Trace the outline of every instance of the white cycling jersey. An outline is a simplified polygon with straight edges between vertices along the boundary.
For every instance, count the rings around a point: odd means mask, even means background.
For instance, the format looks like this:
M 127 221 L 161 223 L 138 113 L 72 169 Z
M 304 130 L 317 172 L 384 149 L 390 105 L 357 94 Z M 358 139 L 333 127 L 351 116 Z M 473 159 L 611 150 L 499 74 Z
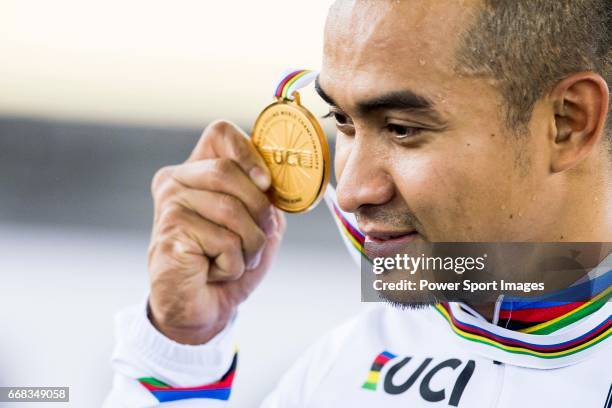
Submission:
M 609 303 L 612 275 L 612 255 L 606 258 L 592 273 L 591 287 L 597 289 L 592 299 L 582 303 L 534 304 L 523 310 L 506 310 L 501 306 L 493 324 L 463 303 L 446 303 L 415 310 L 401 310 L 386 304 L 375 304 L 313 345 L 283 377 L 275 390 L 262 404 L 263 408 L 317 407 L 403 407 L 489 407 L 512 408 L 525 407 L 610 408 L 612 403 L 612 348 L 608 339 L 612 331 L 612 307 Z M 123 311 L 116 318 L 116 346 L 113 357 L 114 377 L 113 386 L 104 407 L 225 407 L 230 397 L 237 358 L 233 340 L 233 322 L 207 344 L 195 346 L 178 344 L 159 333 L 148 321 L 145 302 Z M 346 243 L 357 261 L 360 255 L 354 250 L 360 238 L 353 215 L 344 213 L 334 204 L 334 193 L 331 189 L 325 199 L 336 216 L 337 224 Z

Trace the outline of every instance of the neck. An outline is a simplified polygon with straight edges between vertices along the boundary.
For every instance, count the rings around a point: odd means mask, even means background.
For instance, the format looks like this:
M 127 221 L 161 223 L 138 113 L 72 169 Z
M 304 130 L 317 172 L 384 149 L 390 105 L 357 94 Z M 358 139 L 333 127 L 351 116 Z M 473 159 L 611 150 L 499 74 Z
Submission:
M 487 303 L 489 304 L 477 305 L 470 305 L 470 307 L 484 317 L 487 321 L 492 323 L 493 321 L 495 309 L 495 303 Z
M 569 171 L 556 186 L 566 193 L 561 198 L 561 211 L 556 221 L 555 231 L 549 235 L 553 241 L 576 242 L 612 242 L 612 188 L 612 167 L 609 156 L 603 155 L 583 164 Z

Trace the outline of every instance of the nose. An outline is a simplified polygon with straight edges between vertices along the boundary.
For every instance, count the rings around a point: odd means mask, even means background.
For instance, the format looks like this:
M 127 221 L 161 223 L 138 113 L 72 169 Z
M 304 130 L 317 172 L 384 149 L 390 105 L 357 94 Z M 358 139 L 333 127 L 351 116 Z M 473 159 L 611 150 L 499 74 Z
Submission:
M 355 141 L 352 146 L 339 173 L 336 191 L 338 204 L 345 212 L 355 212 L 361 205 L 381 205 L 391 201 L 395 193 L 395 188 L 391 176 L 385 171 L 386 161 L 384 155 L 373 151 L 372 146 L 368 146 L 364 143 Z

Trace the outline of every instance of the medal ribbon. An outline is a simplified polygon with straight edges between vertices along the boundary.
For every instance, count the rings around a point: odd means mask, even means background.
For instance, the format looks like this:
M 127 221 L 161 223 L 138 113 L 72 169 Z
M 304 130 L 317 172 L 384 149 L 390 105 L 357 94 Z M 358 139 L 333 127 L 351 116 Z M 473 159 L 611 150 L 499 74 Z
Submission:
M 284 72 L 277 83 L 275 90 L 275 98 L 293 100 L 293 92 L 306 86 L 316 78 L 319 72 L 313 70 L 299 69 L 297 70 L 289 70 Z

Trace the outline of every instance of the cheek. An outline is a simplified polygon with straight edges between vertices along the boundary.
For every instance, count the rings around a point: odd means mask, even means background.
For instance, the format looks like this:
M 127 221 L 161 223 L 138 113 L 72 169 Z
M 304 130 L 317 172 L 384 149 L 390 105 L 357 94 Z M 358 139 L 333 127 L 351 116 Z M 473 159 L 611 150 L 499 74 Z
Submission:
M 455 225 L 462 207 L 461 196 L 458 192 L 464 183 L 464 176 L 459 175 L 453 163 L 441 156 L 424 155 L 410 160 L 397 161 L 398 165 L 394 167 L 394 179 L 398 192 L 411 210 L 425 228 L 427 233 L 439 236 L 439 232 L 443 231 L 447 232 L 451 224 Z
M 392 161 L 391 171 L 397 190 L 409 206 L 417 208 L 421 207 L 432 200 L 442 189 L 440 183 L 444 181 L 444 175 L 447 171 L 444 167 L 444 161 L 430 155 L 423 155 L 407 159 L 405 158 L 399 158 Z
M 467 240 L 474 237 L 495 234 L 491 227 L 492 223 L 500 218 L 499 212 L 504 210 L 503 198 L 508 196 L 508 186 L 511 182 L 511 178 L 508 174 L 513 166 L 510 157 L 504 157 L 489 147 L 465 146 L 461 149 L 456 145 L 446 149 L 442 148 L 414 155 L 409 159 L 399 159 L 394 162 L 394 179 L 399 193 L 433 240 Z

